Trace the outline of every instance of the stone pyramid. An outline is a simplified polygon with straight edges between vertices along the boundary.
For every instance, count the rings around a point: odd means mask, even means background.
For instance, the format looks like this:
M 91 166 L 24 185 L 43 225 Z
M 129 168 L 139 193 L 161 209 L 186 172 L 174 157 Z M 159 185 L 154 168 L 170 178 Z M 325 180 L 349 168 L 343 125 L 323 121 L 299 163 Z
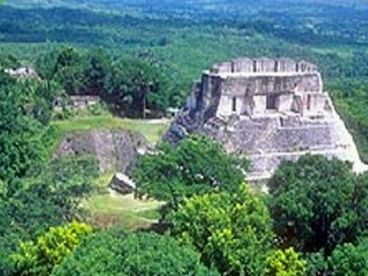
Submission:
M 269 59 L 265 58 L 257 59 L 240 58 L 235 60 L 214 65 L 211 69 L 203 72 L 201 80 L 195 84 L 191 95 L 188 99 L 186 105 L 179 113 L 164 138 L 169 141 L 174 143 L 188 135 L 194 133 L 207 135 L 221 142 L 227 151 L 241 155 L 246 155 L 251 161 L 251 167 L 247 177 L 249 181 L 260 181 L 270 178 L 283 160 L 295 160 L 305 154 L 321 154 L 330 158 L 334 157 L 351 162 L 356 172 L 366 171 L 367 166 L 361 162 L 357 149 L 351 136 L 337 113 L 327 92 L 323 91 L 323 81 L 316 65 L 302 61 L 298 62 L 291 59 Z

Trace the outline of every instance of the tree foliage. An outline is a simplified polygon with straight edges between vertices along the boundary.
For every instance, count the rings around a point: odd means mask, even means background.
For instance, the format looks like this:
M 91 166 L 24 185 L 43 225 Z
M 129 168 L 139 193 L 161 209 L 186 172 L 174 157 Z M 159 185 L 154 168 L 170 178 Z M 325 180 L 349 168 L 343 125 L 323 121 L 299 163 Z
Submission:
M 156 67 L 142 60 L 131 58 L 126 58 L 124 59 L 120 59 L 112 65 L 112 71 L 108 76 L 106 82 L 106 89 L 105 98 L 114 105 L 114 110 L 122 112 L 120 111 L 128 110 L 127 115 L 134 117 L 145 117 L 146 108 L 153 112 L 159 110 L 164 111 L 168 106 L 168 99 L 165 93 L 165 81 Z
M 184 201 L 176 212 L 172 213 L 169 220 L 172 227 L 171 234 L 177 238 L 194 246 L 202 255 L 202 260 L 209 266 L 214 265 L 222 273 L 226 275 L 262 275 L 265 271 L 267 255 L 271 247 L 273 237 L 272 228 L 272 224 L 267 207 L 259 196 L 250 192 L 246 186 L 242 186 L 239 190 L 233 193 L 226 192 L 202 195 L 193 197 Z
M 37 168 L 42 162 L 45 157 L 45 147 L 43 143 L 42 137 L 45 131 L 45 127 L 50 119 L 54 95 L 49 84 L 30 80 L 23 81 L 19 81 L 9 76 L 4 72 L 0 72 L 0 115 L 1 119 L 0 124 L 0 179 L 6 181 L 29 174 L 31 169 L 37 172 Z
M 368 209 L 367 192 L 368 184 L 366 176 L 357 177 L 352 171 L 350 165 L 336 159 L 328 160 L 323 156 L 302 156 L 296 163 L 284 162 L 269 183 L 270 193 L 270 208 L 274 221 L 275 229 L 280 238 L 280 242 L 285 245 L 290 245 L 303 252 L 316 252 L 322 249 L 327 256 L 332 252 L 336 245 L 346 242 L 354 242 L 360 234 L 367 230 L 367 213 Z
M 182 140 L 178 145 L 174 146 L 167 143 L 161 143 L 157 148 L 157 152 L 145 155 L 140 158 L 137 167 L 133 173 L 133 177 L 137 185 L 137 192 L 139 196 L 147 195 L 155 198 L 159 200 L 167 201 L 175 208 L 183 198 L 198 194 L 204 194 L 213 191 L 222 191 L 224 190 L 233 191 L 237 190 L 244 178 L 243 169 L 247 168 L 247 161 L 234 155 L 228 155 L 220 144 L 211 140 L 211 139 L 199 136 L 194 136 Z
M 86 65 L 86 61 L 83 55 L 77 50 L 71 47 L 64 47 L 45 54 L 40 55 L 36 63 L 37 70 L 42 78 L 49 81 L 55 81 L 59 83 L 64 88 L 65 92 L 69 95 L 79 95 L 82 88 L 84 77 L 84 69 Z
M 1 54 L 0 57 L 0 69 L 14 69 L 18 68 L 21 64 L 17 57 L 12 54 Z M 0 3 L 1 5 L 1 0 Z
M 64 260 L 60 266 L 55 269 L 52 275 L 58 276 L 65 275 L 125 275 L 129 276 L 140 275 L 160 275 L 164 276 L 168 275 L 172 276 L 201 275 L 205 276 L 218 275 L 215 271 L 208 269 L 200 263 L 200 255 L 190 248 L 181 245 L 176 241 L 169 237 L 148 233 L 133 233 L 129 234 L 120 230 L 112 229 L 107 231 L 96 233 L 89 238 L 82 242 L 75 252 Z
M 67 95 L 98 95 L 109 104 L 113 111 L 121 115 L 127 115 L 133 117 L 145 117 L 147 110 L 156 115 L 163 114 L 170 104 L 170 100 L 169 91 L 166 86 L 166 79 L 156 65 L 138 58 L 132 57 L 125 57 L 114 60 L 105 50 L 100 48 L 94 49 L 86 53 L 71 47 L 64 47 L 40 56 L 37 62 L 37 68 L 44 79 L 57 82 L 62 86 Z
M 272 276 L 301 276 L 305 275 L 307 267 L 307 263 L 299 253 L 295 252 L 293 248 L 289 248 L 285 250 L 278 249 L 273 251 L 267 259 L 267 266 L 265 275 Z
M 84 237 L 92 233 L 92 227 L 86 224 L 75 222 L 62 226 L 56 227 L 52 227 L 45 233 L 37 237 L 35 241 L 21 242 L 18 247 L 18 252 L 10 256 L 15 264 L 15 270 L 12 272 L 19 275 L 32 275 L 45 276 L 50 274 L 54 267 L 58 265 L 66 256 L 72 253 Z
M 43 232 L 51 226 L 61 225 L 74 219 L 78 219 L 82 217 L 83 213 L 81 209 L 81 200 L 90 194 L 93 189 L 93 185 L 92 181 L 96 175 L 97 169 L 97 165 L 95 160 L 88 157 L 81 157 L 79 158 L 65 158 L 53 160 L 47 167 L 42 169 L 39 177 L 19 179 L 13 182 L 10 189 L 4 182 L 3 193 L 0 198 L 0 249 L 0 274 L 7 275 L 12 268 L 9 258 L 10 254 L 14 251 L 19 240 L 27 240 L 34 239 L 36 235 Z
M 339 245 L 334 249 L 330 256 L 325 257 L 322 252 L 314 253 L 309 256 L 308 265 L 308 275 L 330 275 L 334 276 L 353 275 L 351 276 L 368 275 L 368 254 L 367 256 L 368 244 L 366 238 L 364 238 L 353 244 L 349 243 Z
M 328 267 L 327 273 L 330 275 L 350 275 L 355 276 L 368 274 L 368 244 L 367 240 L 362 240 L 356 245 L 348 243 L 348 244 L 339 245 L 336 247 L 327 261 Z

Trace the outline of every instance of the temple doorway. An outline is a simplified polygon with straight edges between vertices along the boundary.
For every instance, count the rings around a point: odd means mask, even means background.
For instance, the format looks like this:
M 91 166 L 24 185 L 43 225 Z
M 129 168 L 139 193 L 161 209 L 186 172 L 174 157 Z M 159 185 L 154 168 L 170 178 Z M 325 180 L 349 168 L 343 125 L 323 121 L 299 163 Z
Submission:
M 269 110 L 276 110 L 276 107 L 277 95 L 273 94 L 269 95 L 267 95 L 266 102 L 266 109 Z

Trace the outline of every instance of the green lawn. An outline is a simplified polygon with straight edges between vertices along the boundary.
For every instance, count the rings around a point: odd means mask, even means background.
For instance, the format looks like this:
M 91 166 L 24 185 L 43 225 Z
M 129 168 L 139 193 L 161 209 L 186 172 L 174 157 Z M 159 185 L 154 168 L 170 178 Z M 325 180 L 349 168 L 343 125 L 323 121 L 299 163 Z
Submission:
M 158 209 L 161 205 L 159 202 L 151 200 L 139 200 L 134 198 L 133 194 L 127 195 L 122 195 L 112 191 L 105 194 L 97 194 L 84 202 L 84 206 L 91 214 L 90 222 L 93 226 L 98 228 L 100 227 L 121 226 L 129 230 L 133 230 L 142 228 L 146 228 L 158 221 L 159 215 Z
M 108 172 L 96 179 L 95 182 L 97 189 L 94 195 L 84 201 L 83 206 L 89 213 L 89 223 L 96 228 L 105 228 L 113 226 L 120 226 L 128 230 L 133 230 L 147 228 L 158 221 L 159 217 L 159 209 L 162 203 L 152 200 L 140 200 L 135 198 L 133 194 L 125 195 L 120 194 L 107 188 L 114 175 L 114 172 Z
M 157 143 L 169 126 L 169 121 L 159 121 L 124 119 L 107 115 L 102 116 L 91 116 L 79 117 L 66 120 L 55 121 L 51 123 L 52 128 L 51 139 L 51 153 L 53 151 L 67 134 L 80 131 L 86 131 L 94 129 L 124 129 L 139 132 L 151 143 Z

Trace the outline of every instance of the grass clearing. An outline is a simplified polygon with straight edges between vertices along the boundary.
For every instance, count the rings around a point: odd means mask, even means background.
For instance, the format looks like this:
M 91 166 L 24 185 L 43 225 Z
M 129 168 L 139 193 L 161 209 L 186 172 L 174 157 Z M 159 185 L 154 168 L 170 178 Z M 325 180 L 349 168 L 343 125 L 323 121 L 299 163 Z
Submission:
M 157 221 L 159 217 L 159 208 L 162 204 L 159 202 L 151 200 L 141 200 L 134 198 L 134 194 L 122 195 L 112 191 L 105 194 L 97 194 L 84 202 L 84 206 L 91 214 L 91 219 L 90 223 L 96 227 L 103 228 L 114 226 L 121 226 L 129 230 L 134 230 L 142 228 L 147 228 Z
M 89 223 L 97 228 L 105 228 L 115 226 L 119 226 L 129 230 L 133 230 L 145 228 L 149 228 L 152 224 L 157 222 L 160 216 L 159 213 L 159 209 L 162 203 L 152 200 L 141 200 L 134 197 L 134 194 L 123 195 L 109 189 L 108 186 L 114 176 L 114 172 L 112 171 L 100 175 L 95 181 L 96 192 L 89 198 L 84 200 L 83 206 L 90 214 Z

